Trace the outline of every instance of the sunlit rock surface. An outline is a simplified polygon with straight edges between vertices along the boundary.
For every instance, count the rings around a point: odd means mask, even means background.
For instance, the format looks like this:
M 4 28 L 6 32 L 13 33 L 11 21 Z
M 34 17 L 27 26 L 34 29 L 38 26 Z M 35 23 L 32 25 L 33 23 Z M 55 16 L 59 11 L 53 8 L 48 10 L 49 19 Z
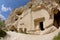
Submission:
M 6 24 L 6 27 L 8 31 L 12 31 L 13 30 L 13 31 L 16 31 L 21 33 L 28 33 L 28 34 L 40 34 L 41 33 L 41 34 L 47 34 L 56 31 L 57 28 L 56 27 L 58 26 L 55 26 L 55 25 L 58 25 L 54 23 L 54 14 L 57 14 L 58 13 L 58 10 L 60 11 L 59 9 L 60 8 L 59 4 L 57 3 L 57 1 L 54 0 L 52 1 L 52 0 L 30 0 L 31 1 L 26 4 L 25 6 L 20 7 L 13 10 L 9 16 L 7 20 L 5 23 Z M 46 32 L 48 30 L 48 32 Z M 55 25 L 52 24 L 55 24 Z M 53 30 L 50 30 L 53 29 Z M 42 33 L 41 33 L 42 32 Z
M 2 40 L 52 40 L 54 37 L 55 36 L 60 32 L 60 29 L 57 29 L 56 31 L 49 34 L 43 35 L 32 35 L 19 33 L 8 31 L 7 33 L 8 35 Z

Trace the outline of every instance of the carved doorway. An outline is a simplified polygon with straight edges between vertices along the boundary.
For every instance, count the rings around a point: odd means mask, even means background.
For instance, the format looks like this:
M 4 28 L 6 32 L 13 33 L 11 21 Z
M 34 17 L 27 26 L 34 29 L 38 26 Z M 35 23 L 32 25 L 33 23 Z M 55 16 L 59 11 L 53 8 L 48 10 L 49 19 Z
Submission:
M 43 22 L 40 22 L 39 24 L 39 28 L 41 29 L 42 32 L 44 30 L 43 26 Z
M 34 22 L 36 30 L 41 31 L 39 30 L 43 31 L 44 29 L 43 23 L 45 19 L 43 16 L 42 18 L 38 18 L 34 20 Z

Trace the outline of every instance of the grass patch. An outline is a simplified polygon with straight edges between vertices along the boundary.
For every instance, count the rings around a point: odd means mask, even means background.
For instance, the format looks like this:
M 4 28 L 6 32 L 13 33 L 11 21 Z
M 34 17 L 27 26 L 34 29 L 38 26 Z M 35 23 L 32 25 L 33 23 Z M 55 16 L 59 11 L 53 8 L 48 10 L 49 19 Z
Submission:
M 60 40 L 60 33 L 59 31 L 58 35 L 53 38 L 53 40 Z

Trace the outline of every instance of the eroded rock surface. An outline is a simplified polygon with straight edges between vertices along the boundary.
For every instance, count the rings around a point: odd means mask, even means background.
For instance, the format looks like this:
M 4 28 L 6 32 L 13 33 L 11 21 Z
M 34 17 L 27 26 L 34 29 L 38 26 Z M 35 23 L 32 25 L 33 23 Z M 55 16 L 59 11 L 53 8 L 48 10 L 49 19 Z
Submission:
M 40 17 L 36 18 L 36 20 L 39 19 L 37 22 L 39 21 L 39 22 L 42 22 L 43 21 L 44 22 L 45 19 L 48 18 L 48 19 L 46 20 L 46 22 L 49 22 L 50 19 L 53 19 L 52 15 L 54 14 L 54 12 L 56 13 L 56 11 L 54 11 L 55 10 L 55 8 L 59 7 L 59 4 L 55 0 L 52 1 L 52 0 L 32 0 L 26 4 L 27 4 L 24 6 L 23 7 L 20 7 L 13 10 L 9 16 L 6 22 L 5 22 L 6 23 L 6 28 L 9 30 L 13 29 L 15 31 L 19 32 L 19 31 L 23 31 L 23 33 L 26 32 L 28 33 L 28 31 L 30 31 L 30 33 L 35 34 L 37 33 L 40 34 L 40 29 L 36 29 L 37 27 L 33 27 L 37 25 L 34 25 L 35 21 L 34 21 L 35 20 L 34 17 L 36 13 L 38 13 L 38 11 L 43 10 L 44 11 L 43 9 L 47 10 L 45 11 L 46 12 L 46 14 L 48 13 L 49 14 L 48 17 L 45 18 L 43 15 L 41 14 L 42 15 L 41 18 Z M 47 34 L 50 33 L 56 30 L 56 28 L 54 26 L 51 26 L 52 27 L 46 28 L 44 27 L 46 30 L 42 31 L 42 33 L 41 34 Z M 46 25 L 44 24 L 45 26 L 50 23 L 46 23 Z M 51 24 L 53 24 L 53 22 L 51 21 Z M 41 11 L 41 13 L 44 13 Z M 39 15 L 36 15 L 36 17 Z M 44 19 L 42 19 L 44 17 Z M 31 32 L 30 30 L 32 30 Z M 35 13 L 35 14 L 32 13 Z M 46 15 L 44 14 L 44 15 Z M 50 26 L 48 25 L 48 26 Z M 13 26 L 15 26 L 13 27 Z M 36 11 L 37 11 L 37 12 Z M 47 12 L 46 11 L 47 11 Z M 34 16 L 33 15 L 34 15 Z M 42 16 L 43 16 L 43 17 Z M 50 17 L 50 18 L 49 18 Z M 52 18 L 51 18 L 52 17 Z M 49 19 L 49 20 L 48 20 Z M 33 21 L 32 21 L 33 20 Z M 47 21 L 48 20 L 48 21 Z M 24 31 L 25 30 L 25 31 Z M 51 31 L 52 30 L 52 31 Z M 47 32 L 46 32 L 47 31 Z

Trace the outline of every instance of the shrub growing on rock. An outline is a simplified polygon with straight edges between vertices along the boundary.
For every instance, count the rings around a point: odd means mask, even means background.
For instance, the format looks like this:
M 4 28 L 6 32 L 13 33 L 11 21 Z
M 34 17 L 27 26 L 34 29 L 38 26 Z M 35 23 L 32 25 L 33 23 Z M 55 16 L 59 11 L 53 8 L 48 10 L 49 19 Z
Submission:
M 0 31 L 0 37 L 5 37 L 7 33 L 5 31 L 1 30 Z

